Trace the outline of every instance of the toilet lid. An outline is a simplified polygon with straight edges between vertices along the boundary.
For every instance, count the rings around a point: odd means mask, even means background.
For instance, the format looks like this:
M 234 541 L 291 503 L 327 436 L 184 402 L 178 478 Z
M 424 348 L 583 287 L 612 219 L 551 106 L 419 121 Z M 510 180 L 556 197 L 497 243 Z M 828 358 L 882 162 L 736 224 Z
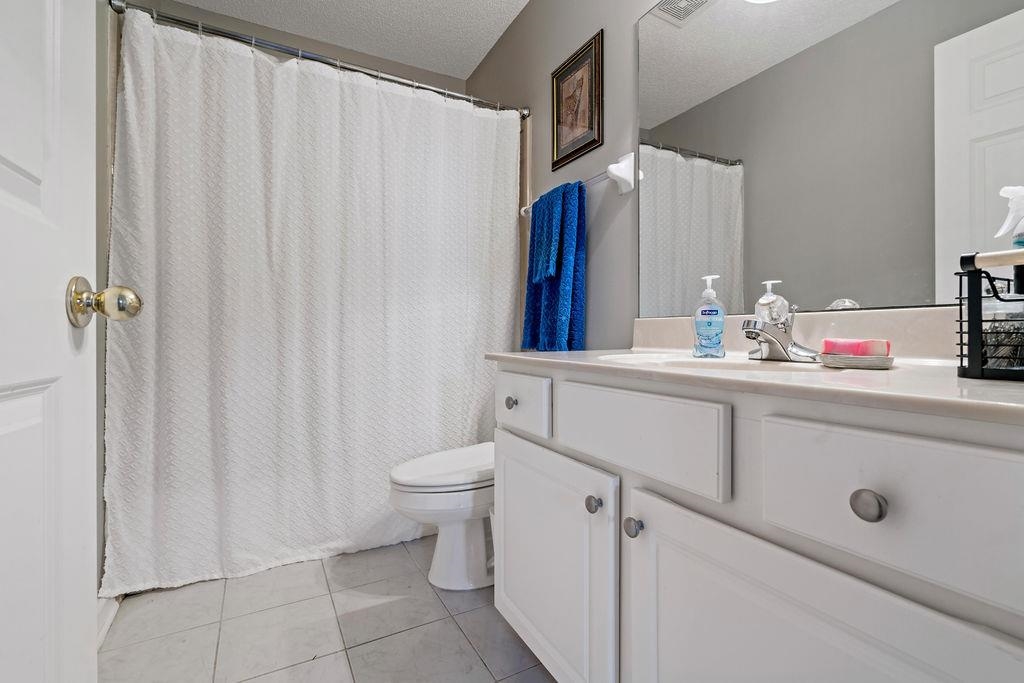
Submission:
M 494 476 L 494 442 L 487 442 L 467 447 L 433 453 L 419 457 L 394 467 L 391 472 L 391 481 L 398 485 L 424 487 L 449 486 L 478 483 L 493 480 Z

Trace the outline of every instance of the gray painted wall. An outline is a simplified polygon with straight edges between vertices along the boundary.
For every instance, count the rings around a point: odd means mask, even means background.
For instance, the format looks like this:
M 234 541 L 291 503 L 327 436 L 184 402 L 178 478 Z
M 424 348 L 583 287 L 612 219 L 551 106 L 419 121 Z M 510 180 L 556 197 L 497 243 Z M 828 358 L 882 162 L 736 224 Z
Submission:
M 933 48 L 937 44 L 1024 7 L 1023 0 L 904 0 L 653 129 L 652 136 L 662 142 L 745 161 L 745 300 L 752 306 L 760 294 L 763 279 L 783 279 L 782 293 L 803 309 L 820 309 L 842 295 L 868 306 L 916 305 L 934 302 L 934 201 Z M 958 264 L 949 264 L 950 277 Z
M 531 0 L 466 82 L 469 94 L 532 108 L 529 169 L 533 198 L 560 183 L 596 176 L 620 156 L 636 149 L 638 122 L 636 20 L 656 3 L 652 0 Z M 588 257 L 587 348 L 622 348 L 631 346 L 632 322 L 637 313 L 638 269 L 636 192 L 620 197 L 612 183 L 606 182 L 590 187 L 588 210 Z M 604 145 L 553 173 L 550 169 L 551 122 L 550 72 L 599 29 L 604 28 Z

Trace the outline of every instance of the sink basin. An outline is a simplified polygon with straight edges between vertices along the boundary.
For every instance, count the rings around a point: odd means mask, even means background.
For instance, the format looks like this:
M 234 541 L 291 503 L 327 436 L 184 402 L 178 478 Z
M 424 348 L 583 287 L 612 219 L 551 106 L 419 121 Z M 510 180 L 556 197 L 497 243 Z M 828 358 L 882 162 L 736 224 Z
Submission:
M 781 372 L 821 372 L 824 367 L 817 363 L 761 361 L 750 360 L 745 352 L 728 352 L 724 358 L 716 359 L 710 358 L 694 358 L 689 352 L 637 352 L 639 353 L 611 354 L 600 356 L 598 360 L 625 365 L 670 368 L 714 370 L 731 370 Z

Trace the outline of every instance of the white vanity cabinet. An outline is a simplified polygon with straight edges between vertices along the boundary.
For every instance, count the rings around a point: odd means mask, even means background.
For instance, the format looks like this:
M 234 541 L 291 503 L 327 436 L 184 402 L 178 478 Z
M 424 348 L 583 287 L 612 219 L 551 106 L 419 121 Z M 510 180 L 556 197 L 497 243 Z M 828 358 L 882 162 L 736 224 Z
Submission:
M 497 608 L 558 681 L 698 682 L 1024 681 L 1024 429 L 1019 425 L 794 398 L 716 386 L 716 377 L 667 375 L 602 371 L 601 358 L 531 365 L 510 354 L 500 357 L 503 381 L 496 397 L 495 539 Z M 855 491 L 883 508 L 878 515 L 852 500 Z M 830 382 L 869 382 L 861 375 L 829 375 Z
M 618 673 L 618 566 L 619 478 L 602 470 L 587 466 L 499 429 L 495 436 L 495 482 L 496 528 L 493 533 L 495 552 L 495 605 L 558 681 L 616 681 Z
M 629 581 L 630 627 L 621 635 L 632 656 L 622 679 L 634 681 L 724 681 L 864 683 L 870 681 L 1020 681 L 1023 663 L 993 636 L 777 546 L 693 512 L 646 491 L 632 491 L 628 527 L 644 526 L 635 537 L 623 541 L 623 560 L 632 568 Z

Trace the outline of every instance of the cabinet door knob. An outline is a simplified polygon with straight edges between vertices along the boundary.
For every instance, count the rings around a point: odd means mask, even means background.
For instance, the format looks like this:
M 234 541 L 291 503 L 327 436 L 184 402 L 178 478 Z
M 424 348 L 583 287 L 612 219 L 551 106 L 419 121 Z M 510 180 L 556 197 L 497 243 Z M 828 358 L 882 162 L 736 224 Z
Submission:
M 858 489 L 851 494 L 849 501 L 850 506 L 856 516 L 865 521 L 871 523 L 876 523 L 882 521 L 887 515 L 888 504 L 886 498 L 877 492 L 867 489 Z
M 636 538 L 645 528 L 643 521 L 632 517 L 628 517 L 623 520 L 622 526 L 626 535 L 630 538 Z
M 597 513 L 603 506 L 603 500 L 600 498 L 592 495 L 588 495 L 584 502 L 586 510 L 591 514 Z
M 518 405 L 518 399 L 514 397 L 510 396 L 506 396 L 504 403 L 505 403 L 505 407 L 510 411 Z

